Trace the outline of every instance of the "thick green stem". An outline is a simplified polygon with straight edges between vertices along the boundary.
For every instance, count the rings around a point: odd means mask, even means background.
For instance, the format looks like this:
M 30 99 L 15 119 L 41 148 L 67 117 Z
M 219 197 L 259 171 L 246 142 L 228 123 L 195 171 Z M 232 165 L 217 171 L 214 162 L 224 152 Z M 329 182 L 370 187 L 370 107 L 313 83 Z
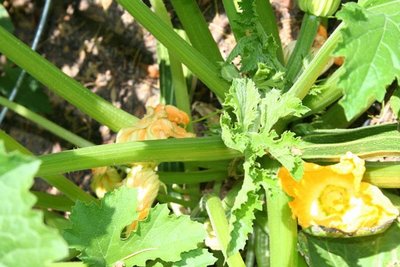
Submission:
M 171 73 L 172 86 L 169 88 L 174 92 L 176 104 L 177 107 L 187 113 L 191 122 L 191 117 L 190 98 L 188 93 L 188 89 L 185 76 L 183 71 L 183 67 L 180 61 L 177 60 L 173 53 L 169 51 L 166 54 L 163 48 L 165 47 L 160 43 L 158 43 L 159 46 L 163 46 L 158 48 L 158 54 L 160 65 L 164 64 L 166 68 L 162 69 L 160 67 L 160 73 L 163 71 L 167 71 L 167 64 L 169 61 L 169 66 Z M 150 0 L 156 14 L 167 24 L 172 28 L 173 28 L 166 8 L 162 0 Z M 188 127 L 189 131 L 193 131 L 191 123 Z M 167 101 L 164 101 L 168 104 L 173 104 L 171 100 Z M 160 87 L 161 85 L 161 76 L 160 78 Z M 167 87 L 166 89 L 161 91 L 166 91 Z M 170 91 L 171 97 L 172 95 Z
M 304 142 L 299 148 L 302 152 L 302 158 L 306 160 L 316 160 L 318 159 L 322 161 L 338 161 L 342 155 L 349 151 L 363 158 L 373 157 L 396 156 L 400 156 L 400 132 L 396 131 L 394 132 L 389 132 L 357 139 L 345 142 L 331 143 L 324 143 L 317 141 L 317 143 L 313 142 Z
M 262 228 L 257 224 L 254 225 L 255 246 L 255 250 L 257 266 L 260 267 L 269 267 L 270 265 L 270 255 L 269 242 L 269 238 L 268 233 L 265 232 L 263 228 Z
M 65 177 L 59 174 L 53 173 L 55 174 L 42 176 L 42 179 L 49 183 L 51 185 L 55 187 L 63 193 L 69 198 L 74 201 L 79 200 L 87 203 L 98 200 L 93 197 L 85 192 L 71 181 Z M 4 132 L 0 130 L 0 138 L 4 143 L 7 151 L 19 150 L 22 154 L 32 155 L 32 153 Z
M 206 208 L 212 227 L 215 232 L 220 245 L 222 249 L 222 252 L 229 267 L 244 267 L 245 264 L 239 252 L 237 252 L 230 256 L 227 255 L 227 251 L 229 240 L 230 240 L 229 227 L 225 212 L 223 208 L 222 203 L 219 197 L 210 195 L 205 197 L 205 204 Z
M 162 182 L 166 184 L 196 184 L 205 182 L 218 181 L 222 181 L 226 179 L 228 175 L 227 171 L 211 170 L 206 170 L 204 171 L 200 171 L 178 172 L 158 172 L 159 177 Z
M 269 0 L 255 0 L 255 9 L 258 15 L 258 19 L 261 25 L 266 33 L 272 35 L 277 46 L 277 55 L 278 59 L 282 64 L 284 63 L 284 59 L 282 45 L 281 40 L 279 35 L 279 31 L 277 25 L 277 21 L 271 4 Z
M 256 259 L 255 250 L 255 234 L 253 230 L 253 234 L 251 234 L 247 242 L 246 249 L 245 263 L 246 267 L 253 267 Z
M 270 267 L 286 267 L 297 266 L 298 261 L 297 242 L 297 222 L 292 218 L 292 214 L 288 204 L 289 198 L 276 184 L 276 188 L 271 188 L 272 192 L 266 192 L 267 196 L 267 201 L 268 223 L 270 243 Z
M 194 138 L 178 139 L 156 140 L 102 145 L 60 152 L 49 155 L 44 155 L 39 157 L 43 162 L 39 171 L 38 175 L 45 175 L 61 173 L 117 164 L 126 164 L 134 162 L 170 162 L 211 161 L 229 159 L 242 156 L 239 152 L 226 147 L 220 138 L 212 137 L 205 138 Z M 395 134 L 391 133 L 388 135 L 381 135 L 364 138 L 348 142 L 324 144 L 320 144 L 305 142 L 298 148 L 302 153 L 302 158 L 308 160 L 318 160 L 336 161 L 349 150 L 363 157 L 374 156 L 379 156 L 400 155 L 400 134 Z
M 363 181 L 373 184 L 381 188 L 400 188 L 400 162 L 366 162 L 366 168 L 367 170 L 363 178 Z
M 287 66 L 286 78 L 288 83 L 288 86 L 292 85 L 302 68 L 304 59 L 309 55 L 312 46 L 318 29 L 319 23 L 319 18 L 315 16 L 306 13 L 304 16 L 298 38 L 294 49 L 288 61 Z
M 86 169 L 117 164 L 126 164 L 134 162 L 167 162 L 210 161 L 228 159 L 240 156 L 240 153 L 234 150 L 226 148 L 226 147 L 220 138 L 211 137 L 209 138 L 193 138 L 175 139 L 157 140 L 101 145 L 77 149 L 41 156 L 42 164 L 40 169 L 38 175 L 46 175 Z
M 69 77 L 51 63 L 32 50 L 26 45 L 0 26 L 0 53 L 2 53 L 15 63 L 25 70 L 35 78 L 46 86 L 51 90 L 69 102 L 94 119 L 117 132 L 121 128 L 130 126 L 136 122 L 137 118 L 115 107 L 83 86 L 73 79 Z
M 329 61 L 332 53 L 335 48 L 341 37 L 340 31 L 343 24 L 340 24 L 336 29 L 323 45 L 307 67 L 305 71 L 301 74 L 294 84 L 289 90 L 289 94 L 302 99 L 307 95 L 310 89 L 317 79 Z
M 136 0 L 117 0 L 121 5 L 139 22 L 157 38 L 169 51 L 175 55 L 178 60 L 184 64 L 212 90 L 220 99 L 224 99 L 225 95 L 229 88 L 230 84 L 220 77 L 219 67 L 201 54 L 201 53 L 191 46 L 176 33 L 164 22 L 147 7 L 142 1 Z
M 193 47 L 199 51 L 209 60 L 214 63 L 218 62 L 223 61 L 223 59 L 216 43 L 212 36 L 207 24 L 197 3 L 195 0 L 170 0 L 178 17 L 181 22 L 184 29 Z
M 21 105 L 11 102 L 7 99 L 0 96 L 0 104 L 10 109 L 16 113 L 33 122 L 56 135 L 61 138 L 79 147 L 93 146 L 94 144 L 75 134 L 63 128 L 43 117 L 33 112 Z
M 51 209 L 59 211 L 71 211 L 71 209 L 74 204 L 75 203 L 68 198 L 64 196 L 60 195 L 52 195 L 42 192 L 35 191 L 31 191 L 37 198 L 36 202 L 35 207 L 45 209 Z

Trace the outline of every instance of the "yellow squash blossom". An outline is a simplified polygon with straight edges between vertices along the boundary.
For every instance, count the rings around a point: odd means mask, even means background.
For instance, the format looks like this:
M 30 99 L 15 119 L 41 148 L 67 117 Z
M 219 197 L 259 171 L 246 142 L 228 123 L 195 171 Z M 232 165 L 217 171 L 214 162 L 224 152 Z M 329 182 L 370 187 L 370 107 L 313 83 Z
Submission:
M 399 216 L 399 211 L 381 191 L 378 187 L 361 181 L 365 171 L 364 160 L 349 152 L 343 156 L 338 164 L 327 166 L 322 166 L 311 163 L 305 163 L 304 166 L 305 171 L 303 177 L 300 181 L 295 181 L 290 174 L 285 168 L 281 168 L 278 173 L 282 188 L 288 195 L 294 198 L 289 204 L 294 217 L 298 219 L 298 223 L 304 228 L 313 232 L 313 228 L 317 231 L 320 229 L 327 229 L 334 230 L 340 233 L 339 235 L 347 236 L 368 234 L 372 231 L 382 230 L 386 227 Z
M 125 128 L 119 131 L 116 142 L 121 143 L 131 141 L 151 140 L 172 138 L 182 138 L 195 137 L 195 135 L 186 131 L 184 127 L 189 123 L 189 118 L 187 114 L 173 106 L 169 105 L 159 105 L 154 108 L 148 106 L 146 115 L 137 123 L 131 127 Z

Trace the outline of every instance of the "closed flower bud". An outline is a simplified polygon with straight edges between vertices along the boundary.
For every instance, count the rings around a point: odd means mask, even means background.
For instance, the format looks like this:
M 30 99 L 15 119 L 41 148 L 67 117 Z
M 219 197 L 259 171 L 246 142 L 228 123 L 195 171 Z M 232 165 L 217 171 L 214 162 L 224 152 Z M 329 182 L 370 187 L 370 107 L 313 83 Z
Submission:
M 298 4 L 300 9 L 305 12 L 316 16 L 323 17 L 327 17 L 331 16 L 335 13 L 339 6 L 341 2 L 340 0 L 298 0 Z

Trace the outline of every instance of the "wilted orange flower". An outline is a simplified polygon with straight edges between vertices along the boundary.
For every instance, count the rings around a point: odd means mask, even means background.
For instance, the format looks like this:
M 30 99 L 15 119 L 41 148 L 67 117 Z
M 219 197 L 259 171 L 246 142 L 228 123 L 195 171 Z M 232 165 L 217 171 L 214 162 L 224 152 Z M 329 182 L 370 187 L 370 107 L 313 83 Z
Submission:
M 148 140 L 174 138 L 184 138 L 195 137 L 195 135 L 186 131 L 184 127 L 189 123 L 189 118 L 187 114 L 173 106 L 169 105 L 159 105 L 154 108 L 150 107 L 147 108 L 147 114 L 137 123 L 134 126 L 126 128 L 120 130 L 117 136 L 116 143 L 120 143 L 132 141 Z
M 136 188 L 138 191 L 138 205 L 136 210 L 139 214 L 137 221 L 135 221 L 128 227 L 127 232 L 128 233 L 136 228 L 137 222 L 146 218 L 152 205 L 154 201 L 157 196 L 159 188 L 161 183 L 155 170 L 155 165 L 147 164 L 143 164 L 136 164 L 128 170 L 126 179 L 124 181 L 127 187 L 132 188 Z
M 298 223 L 304 228 L 315 226 L 338 230 L 346 235 L 362 235 L 372 229 L 379 229 L 388 225 L 399 216 L 399 211 L 381 191 L 378 187 L 361 181 L 365 171 L 364 160 L 349 152 L 343 156 L 338 164 L 327 166 L 322 166 L 311 163 L 305 163 L 304 166 L 305 171 L 303 177 L 300 181 L 295 181 L 290 174 L 285 168 L 281 168 L 278 173 L 283 190 L 290 196 L 294 198 L 289 204 L 294 217 L 298 219 Z
M 116 169 L 112 167 L 98 167 L 100 168 L 96 168 L 92 169 L 93 177 L 91 181 L 91 188 L 99 198 L 105 197 L 104 196 L 106 192 L 111 191 L 117 187 L 121 184 L 121 179 L 120 175 Z

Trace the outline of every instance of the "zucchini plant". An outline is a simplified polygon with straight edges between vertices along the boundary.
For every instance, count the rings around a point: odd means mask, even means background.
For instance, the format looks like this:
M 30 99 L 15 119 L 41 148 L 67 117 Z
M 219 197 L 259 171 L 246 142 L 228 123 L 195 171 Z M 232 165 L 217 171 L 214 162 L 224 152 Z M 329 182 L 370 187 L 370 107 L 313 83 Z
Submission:
M 227 57 L 223 57 L 195 0 L 150 0 L 151 8 L 139 0 L 116 1 L 158 40 L 157 55 L 160 61 L 162 102 L 159 106 L 149 107 L 144 118 L 138 118 L 112 105 L 71 78 L 0 26 L 0 52 L 49 89 L 95 120 L 117 133 L 115 144 L 95 145 L 26 108 L 0 96 L 0 104 L 23 116 L 78 147 L 57 153 L 34 156 L 4 131 L 0 131 L 0 190 L 0 265 L 7 266 L 261 266 L 397 266 L 400 261 L 400 237 L 399 210 L 400 164 L 395 161 L 375 161 L 370 159 L 400 156 L 400 136 L 398 123 L 354 128 L 354 123 L 373 103 L 388 101 L 397 116 L 399 111 L 400 47 L 400 0 L 362 0 L 343 4 L 339 1 L 299 0 L 298 5 L 304 14 L 298 38 L 291 51 L 282 45 L 272 5 L 266 0 L 222 0 L 236 44 Z M 191 122 L 191 93 L 187 81 L 192 75 L 200 79 L 219 100 L 222 108 L 217 112 L 206 115 L 204 119 L 219 115 L 219 122 L 206 136 L 196 137 Z M 66 178 L 63 174 L 92 168 L 92 193 L 86 192 Z M 40 177 L 63 193 L 57 196 L 29 190 L 34 177 Z M 175 31 L 164 2 L 168 2 L 183 26 L 184 35 Z M 323 37 L 322 46 L 315 45 L 318 35 Z

